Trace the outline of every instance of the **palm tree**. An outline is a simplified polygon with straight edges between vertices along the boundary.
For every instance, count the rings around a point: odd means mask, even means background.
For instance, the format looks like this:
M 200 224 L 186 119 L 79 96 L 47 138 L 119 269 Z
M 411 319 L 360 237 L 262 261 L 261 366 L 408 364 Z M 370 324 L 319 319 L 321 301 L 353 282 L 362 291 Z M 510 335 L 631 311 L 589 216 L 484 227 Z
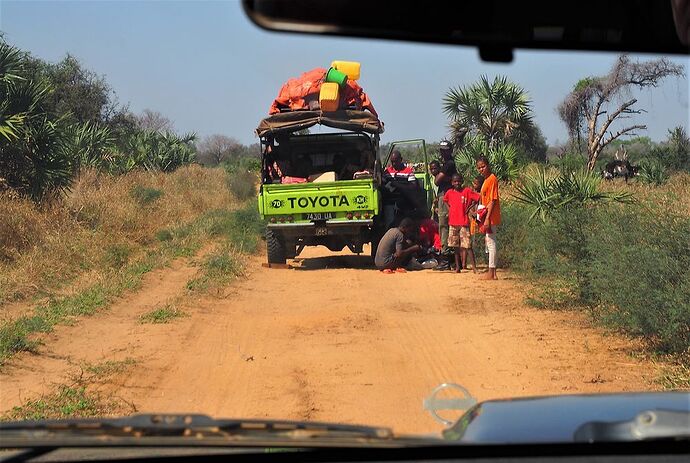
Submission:
M 181 166 L 194 162 L 196 158 L 196 151 L 194 145 L 196 134 L 192 133 L 181 135 L 170 132 L 161 133 L 149 130 L 144 130 L 135 132 L 124 137 L 119 142 L 119 152 L 111 159 L 108 169 L 111 173 L 123 174 L 135 169 L 142 168 L 151 171 L 159 171 L 170 172 Z
M 22 76 L 24 69 L 25 54 L 16 48 L 9 45 L 0 37 L 0 178 L 4 184 L 37 200 L 69 188 L 73 175 L 73 167 L 69 153 L 65 149 L 63 126 L 61 118 L 48 114 L 44 110 L 46 99 L 52 90 L 47 82 L 30 80 Z
M 532 210 L 530 221 L 537 217 L 546 222 L 548 217 L 560 209 L 567 208 L 580 209 L 588 205 L 595 205 L 609 202 L 628 203 L 632 202 L 633 198 L 630 192 L 605 191 L 601 189 L 602 181 L 600 177 L 584 168 L 576 170 L 567 170 L 559 172 L 554 170 L 549 170 L 543 166 L 539 166 L 535 171 L 525 173 L 517 185 L 512 196 L 516 201 L 525 205 Z
M 491 149 L 499 143 L 512 141 L 519 133 L 527 130 L 532 123 L 530 101 L 526 92 L 518 85 L 510 81 L 504 76 L 497 76 L 491 83 L 486 76 L 481 76 L 479 82 L 465 87 L 451 88 L 446 94 L 443 100 L 443 110 L 451 119 L 450 125 L 453 137 L 457 140 L 463 138 L 466 133 L 483 138 Z
M 26 114 L 22 112 L 16 112 L 12 106 L 14 106 L 10 96 L 15 89 L 17 83 L 21 82 L 24 79 L 18 75 L 21 69 L 21 53 L 18 49 L 11 47 L 0 40 L 0 134 L 6 141 L 16 140 L 18 136 L 20 126 L 24 121 Z
M 517 150 L 514 144 L 508 143 L 496 144 L 498 145 L 490 148 L 488 144 L 482 137 L 476 136 L 470 136 L 466 138 L 462 147 L 457 153 L 455 159 L 458 170 L 466 179 L 470 179 L 477 174 L 476 167 L 476 160 L 481 156 L 485 156 L 488 160 L 492 168 L 492 172 L 496 175 L 499 180 L 510 182 L 514 181 L 518 177 L 519 171 L 517 162 Z

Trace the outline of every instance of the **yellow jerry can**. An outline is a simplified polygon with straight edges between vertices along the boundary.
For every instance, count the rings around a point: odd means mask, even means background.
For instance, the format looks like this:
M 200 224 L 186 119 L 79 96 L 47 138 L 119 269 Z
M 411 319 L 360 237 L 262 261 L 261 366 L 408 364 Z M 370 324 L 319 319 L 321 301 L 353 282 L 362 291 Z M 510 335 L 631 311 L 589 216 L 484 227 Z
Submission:
M 336 61 L 331 62 L 331 66 L 337 70 L 347 74 L 348 78 L 352 80 L 358 80 L 360 77 L 360 73 L 361 65 L 359 62 L 345 61 Z
M 339 102 L 339 85 L 334 82 L 323 82 L 321 86 L 319 97 L 319 101 L 322 112 L 332 112 L 338 110 Z

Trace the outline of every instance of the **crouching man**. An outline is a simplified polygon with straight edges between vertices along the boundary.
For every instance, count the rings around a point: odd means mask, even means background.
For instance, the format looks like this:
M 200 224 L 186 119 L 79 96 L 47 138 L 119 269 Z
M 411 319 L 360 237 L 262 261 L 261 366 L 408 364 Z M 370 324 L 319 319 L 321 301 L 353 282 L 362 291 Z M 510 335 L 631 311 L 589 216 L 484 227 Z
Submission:
M 420 270 L 423 268 L 414 257 L 421 249 L 419 245 L 412 242 L 413 234 L 415 231 L 415 224 L 413 220 L 409 218 L 404 218 L 398 227 L 392 228 L 386 232 L 379 242 L 375 258 L 375 266 L 385 273 L 404 272 L 407 270 Z

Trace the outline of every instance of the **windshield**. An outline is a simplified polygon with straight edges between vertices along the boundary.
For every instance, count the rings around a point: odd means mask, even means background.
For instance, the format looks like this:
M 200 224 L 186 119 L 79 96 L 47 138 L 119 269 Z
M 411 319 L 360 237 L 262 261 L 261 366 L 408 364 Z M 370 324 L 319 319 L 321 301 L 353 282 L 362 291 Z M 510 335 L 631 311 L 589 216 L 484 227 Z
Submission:
M 456 421 L 477 402 L 540 396 L 690 390 L 690 131 L 687 56 L 517 50 L 512 63 L 483 63 L 475 48 L 275 33 L 256 28 L 235 1 L 115 2 L 1 0 L 0 11 L 0 415 L 2 421 L 118 417 L 141 413 L 196 413 L 218 418 L 322 422 L 390 428 L 395 436 L 414 434 L 443 440 L 481 434 L 457 431 L 494 407 Z M 586 422 L 629 420 L 663 402 L 638 400 L 639 408 L 563 405 L 582 412 L 568 427 L 569 435 Z M 557 427 L 560 401 L 540 416 L 541 404 L 521 404 Z M 271 126 L 272 117 L 295 113 L 295 125 Z M 299 125 L 300 111 L 310 117 L 308 126 Z M 323 117 L 346 122 L 328 126 Z

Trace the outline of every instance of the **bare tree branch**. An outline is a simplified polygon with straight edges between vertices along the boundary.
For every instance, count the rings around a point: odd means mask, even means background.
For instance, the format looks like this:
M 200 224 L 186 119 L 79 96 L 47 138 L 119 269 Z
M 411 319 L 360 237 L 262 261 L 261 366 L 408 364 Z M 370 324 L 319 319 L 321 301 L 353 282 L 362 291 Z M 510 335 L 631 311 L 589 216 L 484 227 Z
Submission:
M 616 100 L 634 88 L 656 87 L 666 77 L 685 77 L 684 67 L 673 63 L 665 58 L 643 62 L 632 62 L 627 55 L 621 55 L 616 61 L 607 75 L 599 77 L 588 77 L 579 81 L 573 90 L 558 107 L 559 115 L 565 124 L 572 139 L 580 140 L 586 131 L 588 167 L 592 170 L 602 149 L 613 140 L 636 129 L 645 129 L 646 125 L 638 124 L 614 133 L 609 132 L 609 128 L 616 119 L 628 119 L 630 115 L 646 113 L 644 109 L 631 107 L 638 102 L 634 97 L 620 105 L 616 111 L 611 114 L 605 106 Z M 599 127 L 599 116 L 608 115 L 603 124 Z
M 642 130 L 646 130 L 648 126 L 644 125 L 635 125 L 622 129 L 615 133 L 610 135 L 609 138 L 603 140 L 600 144 L 602 149 L 614 140 L 625 134 L 632 135 L 637 135 L 634 133 L 630 134 L 629 132 L 639 129 Z
M 593 143 L 598 145 L 607 131 L 612 122 L 622 113 L 637 102 L 637 99 L 633 99 L 624 103 L 614 112 L 608 116 L 606 121 L 599 130 L 597 134 L 594 136 Z
M 241 145 L 237 139 L 220 134 L 213 134 L 200 141 L 197 146 L 199 154 L 199 159 L 212 165 L 216 165 L 230 158 L 233 154 Z
M 158 132 L 172 132 L 174 129 L 172 121 L 159 112 L 148 109 L 143 110 L 141 115 L 136 116 L 138 126 L 142 129 Z

